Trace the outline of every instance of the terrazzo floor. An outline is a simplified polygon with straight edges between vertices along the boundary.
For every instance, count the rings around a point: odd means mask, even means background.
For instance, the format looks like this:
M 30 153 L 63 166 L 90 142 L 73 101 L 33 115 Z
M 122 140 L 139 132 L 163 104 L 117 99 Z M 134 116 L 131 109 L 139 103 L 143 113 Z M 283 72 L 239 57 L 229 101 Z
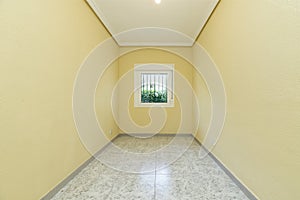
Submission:
M 244 193 L 238 187 L 215 162 L 210 156 L 200 156 L 199 153 L 201 146 L 190 136 L 179 137 L 169 136 L 155 136 L 147 138 L 139 138 L 125 135 L 127 136 L 120 136 L 116 139 L 84 169 L 52 198 L 52 200 L 133 200 L 139 199 L 144 200 L 231 200 L 248 200 Z

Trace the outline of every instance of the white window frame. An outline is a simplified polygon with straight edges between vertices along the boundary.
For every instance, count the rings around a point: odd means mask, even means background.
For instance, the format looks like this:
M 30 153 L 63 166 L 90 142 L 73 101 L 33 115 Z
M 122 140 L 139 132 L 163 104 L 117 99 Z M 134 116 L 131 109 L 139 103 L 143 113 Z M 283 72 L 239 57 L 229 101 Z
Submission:
M 134 67 L 134 106 L 137 107 L 174 107 L 174 64 L 164 64 L 152 63 L 148 63 L 146 64 L 135 64 Z M 167 83 L 167 88 L 168 92 L 167 103 L 142 103 L 141 100 L 141 90 L 142 82 L 141 77 L 142 73 L 164 73 L 168 74 Z

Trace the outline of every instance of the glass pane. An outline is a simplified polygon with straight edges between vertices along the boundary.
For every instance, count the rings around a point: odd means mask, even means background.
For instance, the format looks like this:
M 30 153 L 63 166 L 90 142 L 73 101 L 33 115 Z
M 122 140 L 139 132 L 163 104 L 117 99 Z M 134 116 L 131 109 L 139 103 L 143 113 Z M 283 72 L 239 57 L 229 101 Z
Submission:
M 168 99 L 166 98 L 168 97 L 167 92 L 167 84 L 168 74 L 166 73 L 141 73 L 141 82 L 142 80 L 141 87 L 141 103 L 167 103 Z

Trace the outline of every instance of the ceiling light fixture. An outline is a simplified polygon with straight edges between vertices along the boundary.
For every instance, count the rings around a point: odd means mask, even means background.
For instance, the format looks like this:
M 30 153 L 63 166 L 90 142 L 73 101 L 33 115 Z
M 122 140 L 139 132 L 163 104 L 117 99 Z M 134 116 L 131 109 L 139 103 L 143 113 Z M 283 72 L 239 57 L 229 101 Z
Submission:
M 156 5 L 157 4 L 160 4 L 161 2 L 161 0 L 155 0 Z

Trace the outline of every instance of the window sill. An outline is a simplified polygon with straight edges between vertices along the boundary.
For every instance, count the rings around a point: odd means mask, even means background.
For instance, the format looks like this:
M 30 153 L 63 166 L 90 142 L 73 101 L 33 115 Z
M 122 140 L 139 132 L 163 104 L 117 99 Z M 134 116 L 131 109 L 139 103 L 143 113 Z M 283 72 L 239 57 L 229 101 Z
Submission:
M 143 108 L 150 107 L 148 108 L 153 107 L 174 107 L 174 102 L 169 102 L 171 103 L 136 103 L 135 102 L 134 107 L 141 107 Z

